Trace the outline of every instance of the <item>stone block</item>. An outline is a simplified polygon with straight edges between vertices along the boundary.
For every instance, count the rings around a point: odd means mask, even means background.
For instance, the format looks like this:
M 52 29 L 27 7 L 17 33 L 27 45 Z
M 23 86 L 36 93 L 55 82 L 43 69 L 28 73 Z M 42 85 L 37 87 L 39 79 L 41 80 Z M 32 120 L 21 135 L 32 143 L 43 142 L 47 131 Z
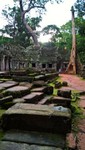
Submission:
M 39 132 L 27 131 L 13 130 L 15 131 L 10 131 L 6 132 L 6 133 L 3 138 L 2 140 L 4 141 L 8 141 L 15 142 L 17 141 L 17 143 L 26 143 L 32 145 L 30 144 L 39 145 L 51 146 L 64 148 L 65 146 L 65 135 L 61 134 L 55 134 L 49 133 Z
M 25 96 L 23 98 L 25 101 L 25 103 L 33 103 L 31 104 L 36 103 L 43 98 L 44 94 L 41 92 L 32 92 L 32 93 Z
M 20 82 L 28 82 L 26 81 L 31 82 L 34 80 L 34 77 L 24 76 L 14 76 L 11 78 L 15 81 Z
M 15 86 L 11 88 L 10 88 L 5 91 L 5 95 L 12 95 L 14 99 L 15 98 L 21 97 L 29 93 L 30 92 L 30 88 L 23 86 Z
M 33 92 L 41 92 L 46 93 L 47 89 L 47 87 L 45 86 L 41 86 L 43 87 L 34 88 L 30 91 Z
M 71 98 L 71 90 L 67 89 L 60 89 L 57 91 L 57 95 L 63 97 L 67 98 Z
M 55 107 L 44 105 L 38 105 L 30 104 L 18 103 L 7 110 L 2 116 L 2 127 L 4 130 L 15 129 L 27 130 L 49 132 L 57 133 L 61 133 L 65 134 L 69 132 L 70 132 L 71 128 L 71 114 L 70 109 L 66 108 Z
M 0 88 L 4 88 L 7 89 L 18 85 L 18 83 L 13 81 L 7 81 L 5 82 L 4 82 L 0 84 Z
M 48 104 L 46 103 L 52 99 L 52 96 L 46 96 L 37 103 L 43 105 L 44 104 Z
M 39 80 L 37 81 L 33 81 L 33 86 L 36 87 L 40 87 L 45 85 L 45 82 L 43 80 Z
M 47 100 L 45 104 L 55 104 L 59 106 L 62 106 L 70 108 L 71 106 L 71 99 L 58 96 L 54 96 L 49 100 Z
M 6 141 L 1 141 L 0 144 L 0 150 L 62 150 L 62 148 L 59 148 L 47 146 L 34 145 L 30 145 L 25 143 L 21 143 Z
M 43 74 L 35 76 L 34 80 L 36 81 L 37 80 L 45 80 L 45 75 L 41 75 Z
M 11 95 L 10 96 L 4 97 L 1 99 L 0 100 L 0 106 L 1 106 L 6 103 L 8 102 L 12 102 L 13 98 Z
M 13 99 L 13 104 L 20 103 L 25 103 L 25 100 L 22 98 L 15 98 L 17 99 Z

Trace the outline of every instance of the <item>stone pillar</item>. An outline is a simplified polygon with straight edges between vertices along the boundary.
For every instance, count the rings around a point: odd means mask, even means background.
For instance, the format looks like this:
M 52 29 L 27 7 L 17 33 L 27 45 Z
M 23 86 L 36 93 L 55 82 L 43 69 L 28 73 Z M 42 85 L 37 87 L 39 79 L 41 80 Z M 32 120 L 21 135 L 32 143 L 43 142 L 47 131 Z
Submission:
M 9 57 L 5 57 L 5 70 L 8 71 L 10 70 L 10 58 Z
M 5 55 L 3 55 L 3 57 L 1 59 L 1 71 L 5 71 Z

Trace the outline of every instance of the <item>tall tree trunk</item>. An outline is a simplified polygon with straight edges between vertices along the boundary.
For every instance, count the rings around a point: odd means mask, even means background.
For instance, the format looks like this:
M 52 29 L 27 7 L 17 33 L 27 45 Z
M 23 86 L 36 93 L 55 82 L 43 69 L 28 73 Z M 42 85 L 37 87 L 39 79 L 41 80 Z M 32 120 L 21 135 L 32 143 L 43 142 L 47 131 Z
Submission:
M 71 10 L 72 12 L 72 48 L 71 52 L 70 59 L 66 72 L 68 73 L 75 74 L 77 73 L 76 64 L 76 58 L 77 60 L 76 56 L 77 58 L 76 44 L 76 39 L 75 28 L 74 15 L 74 10 L 73 6 Z
M 36 47 L 40 47 L 39 46 L 38 40 L 36 35 L 32 29 L 27 23 L 25 18 L 25 14 L 29 12 L 30 11 L 30 7 L 29 6 L 27 10 L 24 10 L 23 7 L 22 0 L 19 0 L 20 7 L 21 11 L 21 15 L 23 23 L 26 29 L 28 34 L 30 33 L 30 35 L 31 35 L 33 40 Z
M 22 14 L 22 20 L 24 25 L 26 29 L 28 34 L 30 33 L 30 35 L 31 35 L 34 42 L 35 46 L 39 46 L 38 40 L 36 35 L 29 25 L 27 23 L 25 17 L 26 16 Z
M 73 5 L 71 10 L 72 12 L 72 50 L 71 51 L 69 63 L 67 68 L 66 73 L 71 74 L 76 74 L 80 72 L 80 70 L 81 66 L 82 66 L 78 57 L 77 52 L 76 39 L 75 27 L 74 14 L 74 10 Z

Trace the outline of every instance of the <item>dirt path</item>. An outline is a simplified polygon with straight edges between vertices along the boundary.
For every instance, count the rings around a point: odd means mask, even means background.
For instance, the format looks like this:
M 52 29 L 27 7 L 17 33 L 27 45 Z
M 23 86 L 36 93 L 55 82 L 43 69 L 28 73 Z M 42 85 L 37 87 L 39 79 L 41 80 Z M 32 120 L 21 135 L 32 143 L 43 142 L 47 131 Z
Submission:
M 76 144 L 76 150 L 85 150 L 85 94 L 83 95 L 84 96 L 80 96 L 79 105 L 79 107 L 83 108 L 83 112 L 84 116 L 83 114 L 83 119 L 80 119 L 80 122 L 78 124 L 79 129 L 77 135 L 76 134 L 77 139 Z M 85 93 L 85 84 L 85 80 L 83 80 L 79 77 L 74 75 L 60 74 L 61 79 L 64 81 L 68 82 L 69 87 L 73 88 L 74 89 L 79 91 L 83 91 Z M 74 144 L 73 143 L 73 140 L 72 142 L 73 139 L 72 139 L 70 143 Z
M 63 81 L 67 81 L 70 87 L 74 88 L 75 90 L 84 91 L 85 91 L 85 80 L 82 80 L 80 77 L 73 75 L 61 74 L 59 75 Z

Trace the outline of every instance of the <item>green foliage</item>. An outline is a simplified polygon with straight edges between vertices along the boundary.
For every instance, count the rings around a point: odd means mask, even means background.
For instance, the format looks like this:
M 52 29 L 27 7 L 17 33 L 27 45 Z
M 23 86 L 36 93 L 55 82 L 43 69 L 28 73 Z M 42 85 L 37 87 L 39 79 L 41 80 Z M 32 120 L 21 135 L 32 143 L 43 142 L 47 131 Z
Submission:
M 29 45 L 30 45 L 31 39 L 30 41 L 31 36 L 30 33 L 28 34 L 24 26 L 21 18 L 20 9 L 16 4 L 15 6 L 11 8 L 12 7 L 7 6 L 9 7 L 6 6 L 6 7 L 2 12 L 3 15 L 8 22 L 7 26 L 6 24 L 4 28 L 5 29 L 0 30 L 4 35 L 4 33 L 10 36 L 13 43 L 17 44 L 21 44 L 19 45 L 26 47 Z M 33 30 L 35 30 L 37 26 L 38 27 L 39 27 L 39 23 L 42 19 L 41 16 L 34 18 L 34 17 L 32 18 L 28 16 L 26 18 L 27 23 L 30 25 Z M 11 40 L 7 41 L 10 42 L 10 41 Z
M 85 1 L 83 0 L 77 0 L 75 4 L 75 7 L 77 11 L 78 15 L 78 16 L 82 17 L 85 16 Z
M 12 38 L 0 36 L 0 45 L 8 43 L 12 43 L 13 39 L 12 41 Z

